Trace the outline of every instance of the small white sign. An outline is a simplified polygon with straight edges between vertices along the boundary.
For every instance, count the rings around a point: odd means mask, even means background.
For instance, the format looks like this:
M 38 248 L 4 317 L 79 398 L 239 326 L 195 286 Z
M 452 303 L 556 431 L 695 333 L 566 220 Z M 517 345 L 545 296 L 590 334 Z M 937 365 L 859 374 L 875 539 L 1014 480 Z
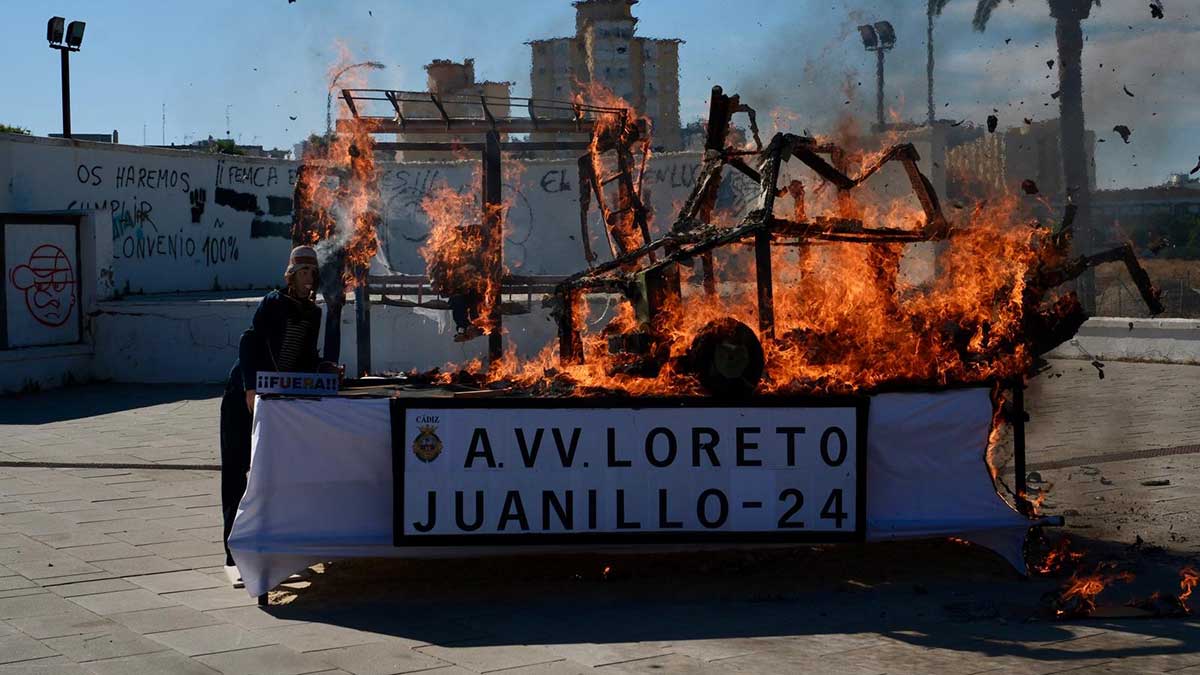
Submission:
M 777 541 L 850 539 L 862 533 L 865 404 L 711 406 L 612 408 L 578 406 L 545 408 L 491 403 L 462 408 L 423 400 L 406 407 L 394 458 L 397 474 L 396 544 L 403 545 L 528 541 L 602 537 L 616 541 L 634 537 L 705 539 L 738 537 Z
M 330 373 L 303 373 L 258 371 L 256 379 L 256 390 L 258 394 L 276 394 L 314 396 L 324 396 L 337 394 L 338 388 L 338 375 Z

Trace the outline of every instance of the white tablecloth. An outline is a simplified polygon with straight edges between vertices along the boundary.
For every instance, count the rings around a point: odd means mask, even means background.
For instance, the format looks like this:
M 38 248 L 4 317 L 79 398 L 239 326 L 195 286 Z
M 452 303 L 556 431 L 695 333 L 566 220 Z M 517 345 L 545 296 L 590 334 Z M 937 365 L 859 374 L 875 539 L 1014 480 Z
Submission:
M 260 595 L 311 563 L 353 557 L 450 557 L 571 549 L 567 547 L 394 547 L 392 458 L 389 403 L 386 399 L 329 398 L 316 400 L 258 399 L 254 419 L 252 464 L 247 487 L 228 543 L 250 595 Z M 867 539 L 871 541 L 953 535 L 995 550 L 1023 572 L 1022 545 L 1030 522 L 997 496 L 984 459 L 992 412 L 988 389 L 978 388 L 934 393 L 894 393 L 871 397 L 867 436 Z M 631 547 L 604 546 L 605 551 L 702 549 L 702 545 Z

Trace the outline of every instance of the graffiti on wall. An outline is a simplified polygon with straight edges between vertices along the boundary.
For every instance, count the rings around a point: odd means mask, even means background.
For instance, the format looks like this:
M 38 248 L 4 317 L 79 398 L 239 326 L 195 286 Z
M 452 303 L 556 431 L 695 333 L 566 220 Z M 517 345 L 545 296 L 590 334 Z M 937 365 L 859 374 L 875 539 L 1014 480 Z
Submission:
M 299 164 L 295 162 L 197 153 L 166 152 L 122 146 L 73 150 L 56 145 L 33 143 L 0 145 L 0 150 L 11 150 L 12 161 L 0 168 L 0 182 L 21 186 L 0 198 L 21 209 L 98 209 L 111 213 L 114 283 L 118 291 L 162 292 L 257 287 L 278 284 L 279 271 L 271 260 L 285 261 L 290 244 L 293 193 Z M 582 252 L 577 162 L 569 159 L 525 161 L 522 172 L 504 175 L 503 197 L 510 206 L 505 219 L 505 257 L 508 268 L 531 274 L 570 274 L 586 265 Z M 444 184 L 458 190 L 471 190 L 478 161 L 410 164 L 380 163 L 379 188 L 383 209 L 379 239 L 388 264 L 399 273 L 424 273 L 424 262 L 419 253 L 430 228 L 420 203 L 435 187 Z M 643 180 L 644 193 L 656 233 L 666 229 L 697 179 L 701 157 L 697 152 L 653 156 Z M 735 172 L 727 172 L 717 206 L 728 212 L 742 212 L 757 194 L 755 185 Z M 604 230 L 593 200 L 586 236 L 602 255 L 608 251 Z
M 33 319 L 43 326 L 51 328 L 62 326 L 71 317 L 76 301 L 76 285 L 75 274 L 68 256 L 59 246 L 49 243 L 39 244 L 31 253 L 24 264 L 13 267 L 10 274 L 10 282 L 14 288 L 24 293 L 26 308 Z
M 298 163 L 195 153 L 166 153 L 119 146 L 74 151 L 54 145 L 33 143 L 11 146 L 15 155 L 26 152 L 10 165 L 12 174 L 0 177 L 25 187 L 24 194 L 15 191 L 10 197 L 21 209 L 101 210 L 111 214 L 114 282 L 119 292 L 155 292 L 260 287 L 278 284 L 278 271 L 271 265 L 245 265 L 246 258 L 285 261 L 291 238 L 292 198 Z

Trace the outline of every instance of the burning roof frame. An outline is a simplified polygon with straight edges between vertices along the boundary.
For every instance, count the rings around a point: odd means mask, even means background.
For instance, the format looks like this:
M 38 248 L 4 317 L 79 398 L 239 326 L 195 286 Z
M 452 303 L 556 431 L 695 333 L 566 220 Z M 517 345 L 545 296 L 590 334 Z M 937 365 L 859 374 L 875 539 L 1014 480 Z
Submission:
M 716 295 L 716 280 L 712 257 L 713 250 L 752 238 L 755 255 L 759 334 L 773 341 L 775 328 L 771 252 L 772 245 L 802 245 L 809 240 L 886 244 L 940 241 L 953 234 L 931 182 L 918 169 L 919 154 L 911 143 L 892 146 L 853 178 L 846 174 L 846 155 L 839 146 L 809 137 L 779 132 L 764 149 L 758 136 L 754 110 L 741 103 L 738 95 L 727 96 L 719 85 L 714 87 L 711 94 L 704 159 L 692 192 L 682 207 L 669 233 L 654 241 L 644 234 L 642 246 L 616 254 L 613 259 L 594 267 L 589 255 L 589 268 L 567 278 L 555 289 L 555 314 L 558 322 L 560 359 L 565 365 L 582 361 L 581 339 L 574 314 L 574 296 L 591 291 L 620 292 L 630 300 L 647 302 L 647 316 L 642 317 L 654 332 L 656 307 L 662 294 L 680 295 L 678 277 L 670 274 L 675 267 L 698 256 L 702 258 L 705 295 Z M 869 228 L 857 219 L 816 217 L 805 223 L 773 216 L 775 199 L 789 192 L 778 185 L 783 164 L 793 157 L 812 169 L 822 179 L 835 186 L 840 200 L 892 161 L 901 163 L 927 220 L 921 229 Z M 739 170 L 760 186 L 758 205 L 734 227 L 722 227 L 710 223 L 725 166 Z M 757 149 L 747 150 L 725 147 L 733 114 L 748 113 Z M 747 164 L 747 157 L 759 157 L 759 169 Z M 660 261 L 655 257 L 660 250 L 665 255 Z M 649 264 L 639 265 L 644 257 Z
M 453 154 L 479 151 L 482 163 L 481 200 L 485 251 L 494 251 L 493 259 L 484 261 L 493 297 L 488 298 L 488 360 L 494 364 L 503 358 L 502 316 L 504 311 L 503 296 L 550 292 L 564 277 L 544 275 L 514 275 L 505 273 L 503 259 L 503 221 L 501 187 L 503 151 L 526 152 L 589 151 L 599 134 L 603 151 L 613 150 L 622 169 L 619 175 L 605 179 L 583 173 L 586 156 L 580 158 L 581 191 L 593 188 L 606 219 L 624 209 L 633 209 L 642 237 L 649 239 L 646 210 L 641 204 L 632 176 L 633 161 L 630 146 L 638 137 L 597 133 L 598 128 L 629 129 L 633 113 L 629 108 L 591 105 L 582 102 L 489 95 L 455 95 L 382 89 L 342 89 L 341 96 L 352 116 L 337 121 L 338 132 L 350 131 L 353 124 L 371 134 L 484 135 L 483 142 L 439 141 L 376 142 L 373 149 L 384 152 L 409 150 Z M 370 293 L 379 293 L 383 304 L 406 306 L 426 306 L 422 295 L 429 278 L 419 275 L 366 275 L 366 283 L 356 288 L 358 355 L 360 371 L 370 371 Z M 582 135 L 582 140 L 526 141 L 501 141 L 500 134 L 534 132 Z M 610 209 L 604 199 L 603 181 L 619 179 L 622 209 Z M 405 104 L 433 105 L 439 117 L 416 117 L 404 114 Z M 585 258 L 595 261 L 586 232 L 587 196 L 583 196 Z M 415 291 L 417 302 L 388 299 L 387 292 Z M 365 108 L 387 102 L 392 115 L 368 115 Z M 526 110 L 526 116 L 498 116 L 494 111 L 502 110 Z M 615 118 L 615 122 L 601 124 L 605 118 Z M 450 109 L 464 112 L 451 115 Z

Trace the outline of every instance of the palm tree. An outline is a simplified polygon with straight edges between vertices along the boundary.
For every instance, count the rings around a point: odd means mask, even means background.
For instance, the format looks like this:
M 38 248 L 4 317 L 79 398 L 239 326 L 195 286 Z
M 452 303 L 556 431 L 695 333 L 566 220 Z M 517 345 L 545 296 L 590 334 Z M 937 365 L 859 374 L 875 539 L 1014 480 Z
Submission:
M 1090 252 L 1094 243 L 1094 233 L 1090 217 L 1090 195 L 1084 114 L 1082 98 L 1082 60 L 1083 39 L 1081 22 L 1089 18 L 1092 5 L 1100 6 L 1100 0 L 1047 0 L 1051 17 L 1055 19 L 1059 74 L 1060 133 L 1060 152 L 1067 195 L 1077 207 L 1075 244 L 1076 252 Z M 1083 305 L 1089 313 L 1094 312 L 1095 289 L 1094 275 L 1090 269 L 1078 281 L 1077 290 Z M 993 12 L 1000 4 L 1002 0 L 978 0 L 973 25 L 978 32 L 984 30 Z
M 933 38 L 934 18 L 941 15 L 942 11 L 950 0 L 928 0 L 927 9 L 927 71 L 928 93 L 928 123 L 931 127 L 935 121 L 934 96 L 934 55 Z

